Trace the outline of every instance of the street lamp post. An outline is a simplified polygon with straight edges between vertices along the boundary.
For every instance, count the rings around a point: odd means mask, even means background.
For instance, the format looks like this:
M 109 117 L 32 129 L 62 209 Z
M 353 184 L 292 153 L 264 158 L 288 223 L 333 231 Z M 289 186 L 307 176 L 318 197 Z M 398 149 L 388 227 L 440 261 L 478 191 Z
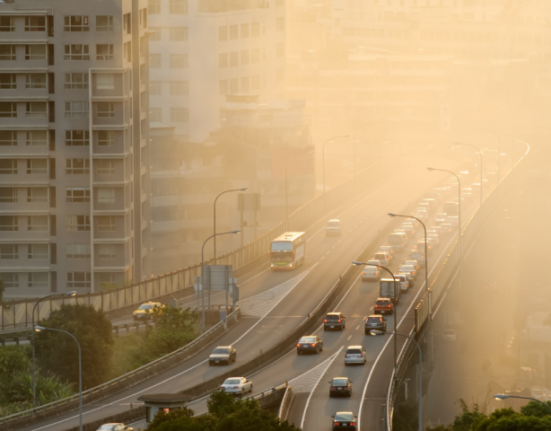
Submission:
M 409 336 L 404 334 L 394 332 L 393 335 L 396 336 L 396 335 L 404 337 L 416 344 L 419 354 L 419 374 L 418 397 L 419 401 L 418 404 L 418 431 L 423 431 L 422 408 L 422 376 L 423 372 L 422 365 L 422 350 L 420 346 L 413 336 Z M 378 333 L 382 333 L 381 331 L 373 330 L 371 332 L 372 335 L 377 335 Z
M 46 330 L 60 332 L 64 333 L 68 335 L 73 338 L 77 345 L 78 349 L 79 359 L 78 358 L 79 364 L 79 430 L 81 431 L 83 430 L 82 419 L 82 370 L 81 351 L 81 347 L 76 337 L 67 331 L 61 329 L 53 328 L 48 328 L 37 326 L 33 328 L 35 332 L 45 331 Z
M 396 332 L 398 315 L 397 312 L 397 290 L 398 288 L 396 279 L 393 273 L 387 268 L 383 266 L 366 263 L 362 262 L 354 261 L 351 263 L 356 266 L 362 266 L 360 265 L 369 266 L 373 266 L 384 270 L 391 275 L 394 282 L 394 308 L 393 312 L 394 328 L 394 333 Z M 397 341 L 395 336 L 394 338 L 394 367 L 396 367 L 397 359 Z
M 286 219 L 286 227 L 288 230 L 289 220 L 288 199 L 288 177 L 287 172 L 288 166 L 291 162 L 301 158 L 310 157 L 316 154 L 312 152 L 305 155 L 294 157 L 288 160 L 285 166 L 285 197 Z
M 244 192 L 248 190 L 248 188 L 240 188 L 236 189 L 232 189 L 226 190 L 217 195 L 214 201 L 214 205 L 213 230 L 214 238 L 213 243 L 214 251 L 214 255 L 213 260 L 215 265 L 216 263 L 217 254 L 216 243 L 216 219 L 217 221 L 216 214 L 216 205 L 218 198 L 224 194 L 232 192 L 237 192 L 241 191 Z
M 530 397 L 517 396 L 505 394 L 497 394 L 493 396 L 495 397 L 494 398 L 498 400 L 504 400 L 510 398 L 524 399 L 534 401 L 536 401 L 542 404 L 551 412 L 551 408 L 549 405 L 538 399 Z
M 33 403 L 33 408 L 36 408 L 36 369 L 35 346 L 35 332 L 33 329 L 32 336 L 32 381 Z M 69 296 L 73 297 L 77 294 L 76 290 L 64 293 L 57 293 L 45 296 L 39 299 L 35 304 L 32 311 L 32 328 L 36 327 L 34 318 L 36 309 L 38 305 L 42 300 L 56 296 Z M 39 321 L 39 313 L 38 317 L 37 321 Z
M 330 138 L 324 142 L 324 143 L 322 147 L 322 166 L 323 186 L 324 206 L 326 205 L 326 197 L 325 199 L 326 193 L 325 170 L 325 147 L 328 143 L 334 139 L 347 138 L 350 136 L 348 135 L 344 135 L 340 136 L 337 136 Z
M 456 145 L 463 146 L 467 146 L 473 148 L 479 153 L 480 159 L 480 208 L 482 208 L 483 196 L 483 164 L 482 166 L 483 160 L 482 153 L 480 149 L 474 145 L 470 144 L 457 142 L 452 142 Z
M 238 234 L 242 231 L 238 230 L 234 230 L 236 231 L 231 231 L 214 234 L 208 237 L 204 242 L 202 246 L 201 270 L 201 292 L 202 314 L 202 325 L 203 333 L 205 330 L 205 315 L 204 292 L 204 252 L 204 248 L 209 239 L 213 238 L 220 235 L 233 234 Z M 210 305 L 210 282 L 209 284 L 209 307 Z
M 499 186 L 500 178 L 500 170 L 501 150 L 501 136 L 496 132 L 492 130 L 484 128 L 477 128 L 477 130 L 493 134 L 498 138 L 498 162 L 497 160 L 498 167 L 497 165 L 498 171 L 498 184 Z

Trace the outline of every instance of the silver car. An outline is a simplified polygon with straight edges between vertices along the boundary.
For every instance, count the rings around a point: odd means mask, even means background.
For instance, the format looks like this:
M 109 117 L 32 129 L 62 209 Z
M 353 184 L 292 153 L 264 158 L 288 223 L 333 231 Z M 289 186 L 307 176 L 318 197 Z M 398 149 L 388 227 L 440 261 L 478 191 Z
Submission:
M 365 348 L 361 345 L 353 345 L 348 347 L 345 353 L 345 357 L 344 361 L 345 365 L 352 364 L 360 364 L 364 365 L 366 363 L 366 359 L 367 353 Z

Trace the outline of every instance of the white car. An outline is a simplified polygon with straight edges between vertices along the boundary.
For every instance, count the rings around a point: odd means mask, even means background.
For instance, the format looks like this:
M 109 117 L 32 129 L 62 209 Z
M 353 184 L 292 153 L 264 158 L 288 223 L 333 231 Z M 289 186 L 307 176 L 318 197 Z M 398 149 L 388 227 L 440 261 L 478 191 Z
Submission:
M 100 426 L 97 430 L 98 431 L 133 431 L 133 427 L 127 426 L 123 423 L 108 423 Z
M 394 278 L 396 279 L 396 282 L 400 283 L 400 288 L 402 292 L 407 292 L 410 286 L 410 279 L 407 274 L 394 274 Z
M 363 268 L 365 269 L 362 272 L 362 280 L 364 281 L 375 280 L 379 280 L 380 278 L 380 272 L 379 268 L 373 266 L 367 265 Z
M 344 361 L 345 365 L 352 364 L 360 364 L 364 365 L 366 362 L 367 353 L 365 348 L 361 345 L 352 345 L 347 348 L 345 353 L 345 357 Z
M 326 226 L 326 236 L 337 236 L 341 235 L 342 231 L 340 221 L 339 219 L 331 219 L 333 220 L 329 220 Z
M 416 268 L 412 265 L 401 265 L 398 272 L 404 274 L 408 274 L 410 275 L 412 280 L 415 281 L 417 274 Z
M 226 379 L 219 389 L 221 389 L 228 393 L 239 395 L 242 395 L 248 392 L 252 392 L 253 388 L 253 382 L 244 377 L 233 377 Z

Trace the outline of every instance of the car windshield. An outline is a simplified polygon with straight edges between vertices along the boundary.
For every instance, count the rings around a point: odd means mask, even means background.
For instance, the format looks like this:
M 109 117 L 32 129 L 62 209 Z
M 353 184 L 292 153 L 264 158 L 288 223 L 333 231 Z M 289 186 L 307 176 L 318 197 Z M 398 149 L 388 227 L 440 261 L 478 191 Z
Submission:
M 405 265 L 401 266 L 399 270 L 404 272 L 407 271 L 413 271 L 414 269 L 412 265 Z
M 349 354 L 362 354 L 361 349 L 355 348 L 353 349 L 347 349 L 346 353 Z
M 380 323 L 380 318 L 378 317 L 369 317 L 368 320 L 369 323 Z
M 373 272 L 373 273 L 377 271 L 377 267 L 372 266 L 370 265 L 366 265 L 364 269 L 364 272 L 371 272 L 369 273 Z
M 239 379 L 227 379 L 224 383 L 224 385 L 237 385 L 241 383 L 241 380 Z
M 339 316 L 337 315 L 327 315 L 326 318 L 326 320 L 335 321 L 339 320 Z
M 276 242 L 272 242 L 271 249 L 273 251 L 292 251 L 293 249 L 293 245 L 291 242 L 283 241 L 278 241 Z
M 389 301 L 387 300 L 377 300 L 376 303 L 377 305 L 384 306 L 389 305 Z
M 153 308 L 153 305 L 151 304 L 142 304 L 139 308 L 139 309 L 144 310 L 148 310 Z
M 391 235 L 389 238 L 389 243 L 393 245 L 403 244 L 403 239 L 401 235 Z
M 332 384 L 334 386 L 347 386 L 348 384 L 348 383 L 347 379 L 333 379 Z
M 340 223 L 337 221 L 329 221 L 327 224 L 328 227 L 339 227 Z
M 313 337 L 302 337 L 299 342 L 300 343 L 315 343 L 315 338 Z
M 376 253 L 374 257 L 375 259 L 380 260 L 384 260 L 386 259 L 386 255 L 383 253 Z
M 226 347 L 218 347 L 213 350 L 213 354 L 229 354 L 230 352 L 230 348 Z
M 111 431 L 115 430 L 116 425 L 102 425 L 99 429 L 98 427 L 98 431 Z
M 337 413 L 335 416 L 335 421 L 354 421 L 354 415 L 351 413 L 345 412 L 343 413 Z
M 377 260 L 371 260 L 367 262 L 369 266 L 373 266 L 374 265 L 379 266 L 380 264 L 381 263 Z

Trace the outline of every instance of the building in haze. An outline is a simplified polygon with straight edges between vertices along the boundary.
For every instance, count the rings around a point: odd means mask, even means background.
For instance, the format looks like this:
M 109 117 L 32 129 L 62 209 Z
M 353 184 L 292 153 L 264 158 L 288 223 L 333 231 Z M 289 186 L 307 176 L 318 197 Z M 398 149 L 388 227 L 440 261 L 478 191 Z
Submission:
M 283 0 L 256 0 L 231 2 L 223 0 L 149 0 L 149 12 L 150 29 L 154 32 L 150 38 L 150 103 L 151 121 L 160 122 L 174 127 L 174 136 L 178 141 L 199 143 L 204 141 L 212 131 L 220 127 L 220 109 L 226 94 L 254 94 L 264 101 L 282 98 L 284 81 L 286 13 Z
M 6 287 L 6 298 L 38 297 L 51 293 L 75 290 L 82 293 L 98 290 L 102 282 L 119 285 L 129 280 L 139 280 L 150 275 L 149 252 L 149 82 L 148 75 L 147 0 L 97 0 L 92 2 L 56 0 L 0 0 L 0 275 Z

